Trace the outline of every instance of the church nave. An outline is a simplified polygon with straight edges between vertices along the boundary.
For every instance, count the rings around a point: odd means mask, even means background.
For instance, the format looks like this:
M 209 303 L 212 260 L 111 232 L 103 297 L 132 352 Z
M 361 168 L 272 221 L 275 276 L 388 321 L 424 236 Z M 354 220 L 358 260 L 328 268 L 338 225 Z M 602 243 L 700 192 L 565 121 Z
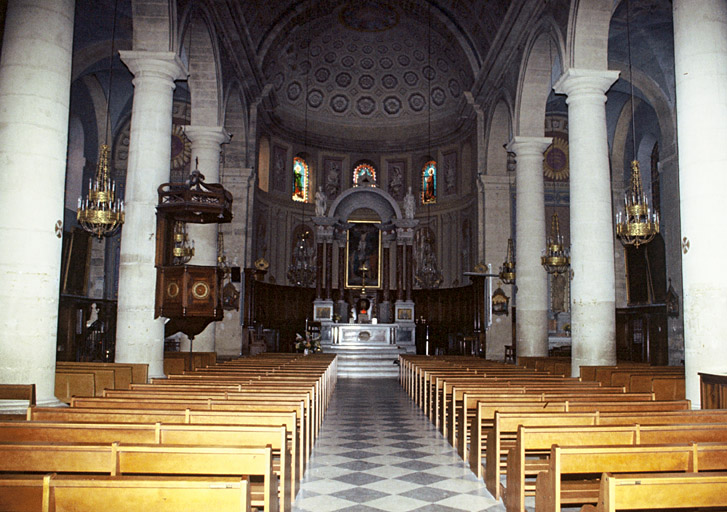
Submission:
M 339 379 L 293 508 L 295 512 L 430 511 L 448 512 L 463 511 L 505 511 L 502 502 L 494 499 L 485 487 L 484 482 L 478 480 L 450 445 L 409 398 L 395 379 Z

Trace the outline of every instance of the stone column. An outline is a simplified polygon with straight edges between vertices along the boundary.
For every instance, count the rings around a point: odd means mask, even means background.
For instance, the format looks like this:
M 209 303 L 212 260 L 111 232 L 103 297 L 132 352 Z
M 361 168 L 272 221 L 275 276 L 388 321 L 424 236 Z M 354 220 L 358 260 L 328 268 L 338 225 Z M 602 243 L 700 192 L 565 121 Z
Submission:
M 406 269 L 405 272 L 405 276 L 406 284 L 405 282 L 406 294 L 406 301 L 412 301 L 413 283 L 413 246 L 411 243 L 407 243 L 405 247 L 405 265 Z
M 545 221 L 543 171 L 543 154 L 551 142 L 552 138 L 534 137 L 515 137 L 508 145 L 508 151 L 515 153 L 517 162 L 516 175 L 516 237 L 517 287 L 516 350 L 518 356 L 548 356 L 547 300 L 547 274 L 542 266 L 540 257 L 545 247 Z
M 344 323 L 348 321 L 349 310 L 345 295 L 345 253 L 346 243 L 345 232 L 343 233 L 338 233 L 336 237 L 338 254 L 338 294 L 337 311 L 340 317 L 340 321 Z
M 686 387 L 686 396 L 695 408 L 701 407 L 698 372 L 724 374 L 727 349 L 724 338 L 727 327 L 727 274 L 724 269 L 724 256 L 727 251 L 727 239 L 719 227 L 727 216 L 727 202 L 724 198 L 727 187 L 727 145 L 724 138 L 727 132 L 727 51 L 727 3 L 723 0 L 702 0 L 698 1 L 673 0 L 673 16 L 675 47 L 675 63 L 681 218 Z
M 328 240 L 325 245 L 325 260 L 326 264 L 325 273 L 325 299 L 331 302 L 332 298 L 332 275 L 333 253 L 332 240 Z
M 197 165 L 198 170 L 205 176 L 204 181 L 208 183 L 220 183 L 219 175 L 221 144 L 230 142 L 230 137 L 223 127 L 215 126 L 201 126 L 189 125 L 184 127 L 184 132 L 191 142 L 191 154 L 192 170 Z M 217 238 L 218 224 L 187 224 L 189 237 L 195 243 L 195 254 L 189 263 L 192 265 L 217 266 Z M 215 352 L 215 326 L 213 322 L 194 338 L 192 349 L 199 352 Z M 189 350 L 188 339 L 180 346 L 183 351 Z
M 164 318 L 154 318 L 156 272 L 155 267 L 157 186 L 169 180 L 171 148 L 172 95 L 176 80 L 186 76 L 183 64 L 174 52 L 121 51 L 121 59 L 135 76 L 133 83 L 135 88 L 133 100 L 125 197 L 126 221 L 122 229 L 119 280 L 116 345 L 116 362 L 149 363 L 149 377 L 163 377 L 163 363 Z
M 580 365 L 611 365 L 616 363 L 615 317 L 614 235 L 605 104 L 605 93 L 618 78 L 618 72 L 605 70 L 570 69 L 555 84 L 554 91 L 567 95 L 569 125 L 570 171 L 570 221 L 572 282 L 571 286 L 572 376 L 580 376 Z
M 404 291 L 403 263 L 404 259 L 404 243 L 400 241 L 397 241 L 396 262 L 396 271 L 397 293 L 397 300 L 402 302 L 405 298 Z
M 323 280 L 324 274 L 323 270 L 324 264 L 324 242 L 319 238 L 316 245 L 317 248 L 316 253 L 316 299 L 321 300 L 323 296 Z
M 382 300 L 379 309 L 379 321 L 383 323 L 390 323 L 392 319 L 391 314 L 390 285 L 390 247 L 392 242 L 386 239 L 383 243 L 383 248 L 382 255 L 383 259 L 382 266 Z M 384 235 L 385 238 L 390 238 L 390 235 Z
M 0 383 L 36 384 L 36 398 L 39 405 L 59 404 L 54 395 L 56 351 L 64 190 L 68 128 L 74 10 L 74 0 L 16 0 L 8 3 L 0 64 L 0 158 L 2 162 L 3 184 L 0 188 L 0 309 Z

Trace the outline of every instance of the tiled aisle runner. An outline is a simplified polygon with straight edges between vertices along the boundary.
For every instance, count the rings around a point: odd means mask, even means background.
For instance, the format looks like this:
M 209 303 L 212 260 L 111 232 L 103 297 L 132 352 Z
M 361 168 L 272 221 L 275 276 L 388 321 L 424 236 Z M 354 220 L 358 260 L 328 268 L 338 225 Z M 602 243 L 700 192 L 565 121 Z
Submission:
M 482 511 L 503 512 L 502 502 L 496 501 L 432 424 L 409 398 L 395 379 L 339 379 L 298 495 L 293 507 L 294 512 L 330 512 L 334 511 L 357 512 L 379 511 L 402 512 L 414 511 L 429 512 Z

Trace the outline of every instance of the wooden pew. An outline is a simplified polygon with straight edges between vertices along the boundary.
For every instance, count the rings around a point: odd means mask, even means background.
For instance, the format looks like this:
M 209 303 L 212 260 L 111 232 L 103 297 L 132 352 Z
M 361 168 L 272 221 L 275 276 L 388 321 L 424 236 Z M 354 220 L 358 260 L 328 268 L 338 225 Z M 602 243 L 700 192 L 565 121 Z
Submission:
M 0 384 L 0 400 L 9 400 L 27 402 L 27 404 L 23 403 L 23 406 L 34 406 L 36 403 L 36 395 L 35 384 Z
M 82 444 L 0 443 L 0 471 L 18 473 L 88 473 L 114 476 L 130 474 L 157 475 L 211 476 L 257 477 L 262 479 L 262 492 L 252 491 L 252 505 L 274 512 L 278 512 L 278 501 L 274 495 L 277 484 L 272 468 L 271 448 L 243 447 L 174 446 L 106 444 L 102 445 Z
M 58 400 L 69 404 L 73 396 L 96 396 L 96 377 L 94 373 L 90 371 L 67 370 L 56 370 L 55 375 L 55 395 Z
M 457 449 L 464 460 L 468 460 L 468 450 L 467 443 L 469 436 L 468 426 L 472 417 L 476 414 L 477 403 L 481 401 L 503 402 L 503 401 L 523 403 L 530 402 L 556 402 L 560 401 L 579 402 L 649 402 L 654 400 L 654 393 L 626 393 L 602 392 L 602 388 L 590 388 L 569 387 L 558 390 L 554 389 L 526 389 L 525 394 L 508 395 L 504 393 L 498 394 L 483 394 L 466 391 L 462 393 L 462 404 L 457 413 L 452 412 L 449 432 L 450 443 Z
M 116 371 L 114 389 L 129 389 L 131 383 L 146 383 L 148 380 L 148 364 L 144 363 L 118 363 L 96 362 L 73 362 L 60 361 L 56 362 L 56 369 L 111 369 Z
M 633 391 L 649 391 L 653 392 L 656 400 L 665 400 L 684 399 L 686 394 L 685 391 L 685 375 L 661 375 L 636 373 L 630 375 L 629 388 Z
M 618 510 L 632 510 L 647 509 L 664 510 L 677 508 L 698 509 L 719 507 L 723 510 L 727 505 L 727 472 L 708 473 L 616 474 L 606 473 L 602 474 L 597 506 L 585 505 L 581 508 L 581 512 L 614 512 Z
M 483 441 L 475 437 L 472 441 L 474 448 L 469 451 L 469 462 L 471 470 L 481 479 L 483 475 L 482 461 L 484 457 L 487 463 L 486 472 L 490 474 L 489 480 L 498 484 L 491 493 L 499 492 L 499 477 L 494 474 L 494 468 L 501 468 L 494 463 L 501 460 L 515 444 L 519 426 L 535 427 L 561 426 L 628 425 L 636 424 L 645 425 L 662 425 L 720 423 L 727 423 L 727 410 L 688 410 L 690 411 L 628 412 L 569 412 L 565 413 L 545 412 L 496 412 L 493 423 L 486 436 L 486 450 Z M 478 436 L 479 432 L 476 428 L 473 432 Z
M 537 512 L 560 512 L 562 504 L 574 505 L 597 502 L 599 487 L 597 479 L 604 473 L 684 472 L 721 471 L 727 470 L 727 443 L 691 443 L 685 444 L 645 445 L 637 446 L 553 446 L 550 451 L 548 469 L 538 475 L 536 482 L 535 504 Z M 592 475 L 595 480 L 579 480 L 571 482 L 562 479 L 570 475 Z
M 275 411 L 255 412 L 225 411 L 167 410 L 97 409 L 65 408 L 47 408 L 33 407 L 28 409 L 27 419 L 31 421 L 62 422 L 107 423 L 156 423 L 204 425 L 281 425 L 286 427 L 291 445 L 291 457 L 295 457 L 293 450 L 298 452 L 298 464 L 293 464 L 291 474 L 293 481 L 298 482 L 305 466 L 301 456 L 301 440 L 296 416 L 294 412 L 279 412 Z
M 81 476 L 49 474 L 42 476 L 14 475 L 0 475 L 0 511 L 30 511 L 61 512 L 74 510 L 103 510 L 122 503 L 125 510 L 153 510 L 157 512 L 194 512 L 207 509 L 212 502 L 216 512 L 250 512 L 250 483 L 245 479 L 230 477 L 199 477 Z
M 526 495 L 534 492 L 534 485 L 527 480 L 548 469 L 548 460 L 540 455 L 549 452 L 551 446 L 630 445 L 669 444 L 695 442 L 718 442 L 727 443 L 727 423 L 714 424 L 648 425 L 552 426 L 547 427 L 523 426 L 519 428 L 515 445 L 507 454 L 507 487 L 501 485 L 498 468 L 500 462 L 493 457 L 487 464 L 486 482 L 489 489 L 498 489 L 497 498 L 502 493 L 508 511 L 525 511 L 524 500 Z
M 150 424 L 70 423 L 25 421 L 27 422 L 0 422 L 0 443 L 20 442 L 109 444 L 115 442 L 126 444 L 190 445 L 213 446 L 270 446 L 272 450 L 274 473 L 279 476 L 280 492 L 280 510 L 289 510 L 296 494 L 296 475 L 291 464 L 292 454 L 285 426 L 200 425 L 176 424 Z

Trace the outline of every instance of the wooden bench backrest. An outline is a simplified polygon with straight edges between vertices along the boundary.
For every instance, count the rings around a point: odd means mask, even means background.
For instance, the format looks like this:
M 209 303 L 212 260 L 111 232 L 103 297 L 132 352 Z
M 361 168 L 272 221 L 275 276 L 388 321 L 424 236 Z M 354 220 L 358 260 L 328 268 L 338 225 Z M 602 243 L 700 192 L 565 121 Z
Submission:
M 675 508 L 718 507 L 724 508 L 727 503 L 727 473 L 718 473 L 702 474 L 698 473 L 676 474 L 633 474 L 615 475 L 604 473 L 601 479 L 599 498 L 599 510 L 606 512 L 614 512 L 618 510 L 653 509 L 661 510 Z
M 104 362 L 66 362 L 60 361 L 56 363 L 56 370 L 93 370 L 97 369 L 102 370 L 110 370 L 114 371 L 114 389 L 129 389 L 132 382 L 146 382 L 148 368 L 148 364 L 102 363 Z
M 55 375 L 55 396 L 62 402 L 70 403 L 72 396 L 96 396 L 96 378 L 93 372 L 82 372 L 74 370 L 56 370 Z
M 98 473 L 114 476 L 123 474 L 166 475 L 218 475 L 231 476 L 258 475 L 264 478 L 263 498 L 259 504 L 266 510 L 278 511 L 278 501 L 275 497 L 277 490 L 274 480 L 272 465 L 272 453 L 270 448 L 240 447 L 125 445 L 114 443 L 110 445 L 75 444 L 46 444 L 0 443 L 0 471 L 22 473 L 26 472 Z
M 36 402 L 36 395 L 35 384 L 0 384 L 0 400 L 15 400 L 28 401 L 28 406 L 33 406 Z

